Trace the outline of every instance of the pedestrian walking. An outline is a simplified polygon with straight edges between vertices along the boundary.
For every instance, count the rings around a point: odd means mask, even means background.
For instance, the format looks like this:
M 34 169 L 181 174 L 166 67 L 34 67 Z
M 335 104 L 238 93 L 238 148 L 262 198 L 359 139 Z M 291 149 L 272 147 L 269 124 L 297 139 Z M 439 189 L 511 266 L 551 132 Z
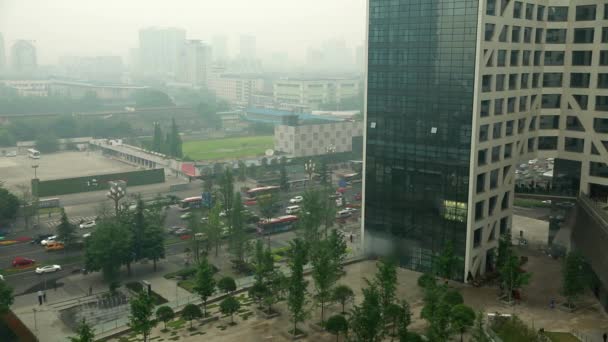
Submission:
M 47 302 L 46 293 L 47 292 L 43 291 L 43 301 L 46 303 Z
M 555 299 L 553 298 L 551 298 L 550 303 L 550 308 L 553 309 L 555 308 Z
M 353 235 L 351 232 L 350 237 L 350 242 L 353 243 Z
M 608 333 L 605 332 L 603 335 L 603 342 L 607 342 L 608 340 Z
M 37 294 L 38 296 L 39 305 L 42 305 L 43 299 L 43 295 L 42 291 L 39 290 Z
M 92 286 L 89 286 L 89 295 L 92 295 L 93 293 L 93 291 Z

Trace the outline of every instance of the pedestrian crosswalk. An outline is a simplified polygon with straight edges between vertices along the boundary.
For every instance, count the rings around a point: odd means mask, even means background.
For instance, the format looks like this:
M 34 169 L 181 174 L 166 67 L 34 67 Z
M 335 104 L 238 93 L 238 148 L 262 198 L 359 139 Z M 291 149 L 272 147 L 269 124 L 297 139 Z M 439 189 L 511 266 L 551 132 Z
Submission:
M 69 218 L 70 223 L 76 225 L 81 224 L 79 223 L 95 220 L 96 216 L 75 216 L 77 217 L 73 217 Z M 54 219 L 46 222 L 45 223 L 48 228 L 53 228 L 59 225 L 60 221 L 60 219 Z

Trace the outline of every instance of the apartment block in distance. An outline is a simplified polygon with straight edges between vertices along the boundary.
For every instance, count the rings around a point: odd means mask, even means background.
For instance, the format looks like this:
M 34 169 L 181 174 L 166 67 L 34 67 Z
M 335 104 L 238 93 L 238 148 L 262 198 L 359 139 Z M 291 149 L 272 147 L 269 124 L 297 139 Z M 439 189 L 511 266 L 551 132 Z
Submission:
M 273 92 L 275 103 L 293 104 L 307 106 L 313 110 L 320 109 L 323 104 L 335 103 L 339 105 L 344 99 L 352 98 L 358 96 L 359 90 L 359 79 L 302 79 L 290 78 L 275 81 L 273 85 Z
M 606 200 L 608 188 L 608 4 L 598 0 L 402 0 L 398 1 L 370 0 L 368 11 L 367 110 L 366 116 L 364 242 L 369 254 L 396 254 L 404 267 L 425 271 L 431 269 L 433 257 L 450 243 L 460 261 L 456 279 L 467 281 L 492 269 L 499 236 L 511 229 L 515 169 L 519 164 L 534 158 L 555 158 L 553 190 L 573 197 L 581 193 Z

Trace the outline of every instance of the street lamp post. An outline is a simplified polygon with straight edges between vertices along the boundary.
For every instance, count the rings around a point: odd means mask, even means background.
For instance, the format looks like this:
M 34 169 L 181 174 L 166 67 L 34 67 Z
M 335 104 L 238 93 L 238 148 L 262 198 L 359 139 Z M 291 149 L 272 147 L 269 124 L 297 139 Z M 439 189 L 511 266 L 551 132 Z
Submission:
M 305 171 L 308 175 L 310 185 L 311 183 L 312 185 L 312 180 L 316 165 L 315 164 L 312 160 L 310 160 L 306 162 L 304 166 L 305 170 Z
M 115 207 L 115 214 L 118 215 L 119 211 L 119 201 L 125 196 L 126 192 L 124 188 L 120 185 L 115 183 L 111 185 L 110 189 L 107 194 L 107 197 L 114 201 Z
M 326 154 L 329 155 L 330 155 L 329 160 L 332 160 L 331 155 L 331 154 L 335 153 L 337 149 L 335 145 L 332 144 L 326 147 Z M 328 170 L 329 167 L 326 162 L 326 169 L 324 170 L 325 172 L 329 171 L 329 185 L 331 185 L 333 180 L 333 172 L 330 170 Z M 327 177 L 327 175 L 324 175 L 324 177 Z
M 37 179 L 37 168 L 40 166 L 37 164 L 32 165 L 31 166 L 34 170 L 34 179 Z

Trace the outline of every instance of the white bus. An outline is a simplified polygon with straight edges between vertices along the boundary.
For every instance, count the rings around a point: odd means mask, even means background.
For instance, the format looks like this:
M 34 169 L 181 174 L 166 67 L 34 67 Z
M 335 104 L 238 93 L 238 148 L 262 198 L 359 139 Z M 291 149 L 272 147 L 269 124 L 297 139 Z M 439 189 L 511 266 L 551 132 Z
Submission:
M 34 149 L 28 149 L 28 157 L 34 159 L 39 159 L 40 157 L 40 152 Z

